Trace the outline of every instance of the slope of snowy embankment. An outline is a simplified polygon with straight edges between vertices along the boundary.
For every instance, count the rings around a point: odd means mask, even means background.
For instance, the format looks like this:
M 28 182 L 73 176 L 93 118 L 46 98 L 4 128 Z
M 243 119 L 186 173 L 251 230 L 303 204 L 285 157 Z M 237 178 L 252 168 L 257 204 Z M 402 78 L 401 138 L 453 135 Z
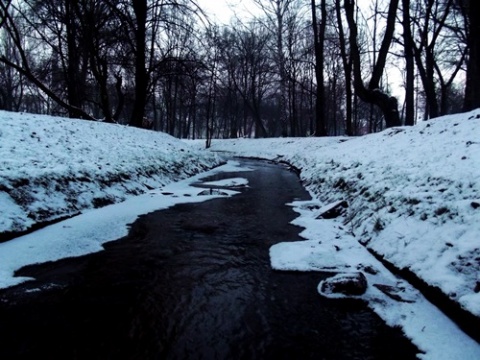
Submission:
M 38 224 L 73 215 L 85 209 L 95 208 L 125 200 L 129 196 L 141 194 L 147 191 L 190 176 L 218 165 L 221 161 L 213 154 L 197 150 L 166 134 L 118 125 L 38 115 L 0 111 L 0 204 L 2 215 L 0 219 L 0 239 L 10 237 L 15 233 L 22 232 Z
M 475 316 L 480 316 L 480 109 L 472 112 L 442 117 L 410 127 L 391 128 L 379 133 L 357 138 L 249 139 L 214 140 L 211 149 L 215 151 L 224 151 L 233 155 L 281 160 L 288 162 L 301 170 L 301 178 L 313 197 L 325 205 L 341 200 L 348 200 L 349 207 L 344 222 L 345 231 L 399 269 L 408 269 L 425 282 L 441 290 L 445 295 Z

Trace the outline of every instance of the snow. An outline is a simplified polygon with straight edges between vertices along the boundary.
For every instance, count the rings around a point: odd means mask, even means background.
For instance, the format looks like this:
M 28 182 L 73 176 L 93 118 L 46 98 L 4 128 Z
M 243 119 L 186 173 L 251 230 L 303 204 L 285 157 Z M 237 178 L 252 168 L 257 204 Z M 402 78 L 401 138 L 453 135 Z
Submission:
M 128 234 L 128 224 L 134 222 L 139 215 L 167 208 L 180 203 L 189 203 L 205 201 L 221 196 L 215 195 L 200 196 L 202 189 L 191 185 L 200 182 L 202 177 L 214 175 L 220 172 L 245 171 L 245 168 L 239 168 L 235 162 L 231 162 L 209 171 L 181 181 L 170 184 L 136 197 L 131 197 L 122 203 L 110 205 L 102 208 L 89 210 L 80 215 L 44 228 L 34 232 L 0 244 L 0 288 L 4 288 L 21 283 L 30 279 L 14 276 L 15 271 L 24 266 L 31 264 L 47 262 L 69 257 L 76 257 L 103 250 L 102 244 L 124 237 Z M 224 188 L 223 192 L 230 196 L 238 192 Z
M 220 159 L 215 155 L 194 150 L 183 142 L 165 134 L 118 125 L 87 121 L 81 121 L 47 116 L 16 113 L 0 111 L 0 202 L 2 213 L 0 220 L 0 233 L 25 231 L 37 224 L 76 214 L 84 210 L 122 201 L 134 195 L 138 195 L 172 182 L 183 179 L 220 164 Z
M 321 203 L 317 201 L 295 202 L 290 204 L 300 215 L 293 223 L 306 229 L 300 235 L 309 240 L 296 242 L 287 242 L 274 245 L 270 250 L 272 268 L 279 270 L 310 271 L 332 272 L 332 278 L 340 278 L 345 274 L 363 271 L 369 285 L 365 294 L 353 297 L 365 300 L 369 305 L 389 326 L 399 326 L 424 354 L 419 354 L 420 359 L 480 359 L 480 345 L 466 335 L 447 317 L 429 302 L 409 283 L 394 276 L 363 246 L 346 229 L 339 219 L 331 220 L 317 219 L 317 215 L 322 212 Z M 393 300 L 376 286 L 392 287 L 393 291 L 402 301 Z M 317 290 L 324 296 L 336 299 L 345 298 L 345 295 L 321 292 L 322 281 Z
M 300 215 L 293 223 L 305 228 L 301 234 L 305 241 L 279 243 L 270 249 L 272 267 L 279 270 L 315 271 L 330 272 L 333 276 L 362 271 L 368 279 L 367 292 L 360 297 L 391 326 L 399 326 L 424 353 L 418 356 L 423 359 L 480 359 L 480 345 L 462 332 L 444 315 L 407 282 L 393 275 L 368 252 L 374 251 L 399 268 L 407 268 L 427 283 L 437 287 L 471 313 L 480 316 L 480 166 L 480 110 L 444 117 L 410 127 L 399 127 L 359 138 L 306 138 L 213 140 L 211 151 L 203 151 L 204 140 L 183 142 L 164 134 L 116 125 L 35 115 L 0 112 L 0 233 L 24 231 L 36 224 L 72 215 L 79 215 L 0 244 L 0 289 L 28 280 L 12 276 L 16 270 L 25 265 L 102 251 L 104 243 L 126 236 L 130 224 L 140 215 L 179 203 L 205 201 L 222 195 L 233 196 L 235 187 L 249 186 L 244 178 L 234 178 L 208 184 L 223 189 L 201 197 L 202 189 L 192 186 L 201 183 L 201 178 L 222 171 L 249 171 L 233 161 L 202 174 L 223 162 L 219 153 L 284 161 L 300 169 L 302 181 L 313 197 L 311 201 L 288 204 Z M 321 212 L 345 199 L 349 206 L 344 216 L 331 220 L 317 218 Z M 329 297 L 343 297 L 337 294 L 321 293 Z M 404 301 L 392 300 L 391 293 Z M 390 289 L 390 296 L 380 289 Z
M 262 158 L 287 162 L 301 171 L 301 179 L 313 198 L 313 203 L 291 204 L 302 215 L 294 222 L 305 228 L 302 235 L 307 241 L 277 244 L 270 251 L 272 267 L 279 270 L 322 271 L 336 273 L 363 270 L 370 284 L 392 285 L 405 300 L 416 299 L 414 303 L 394 301 L 372 285 L 363 297 L 376 312 L 392 326 L 401 326 L 405 333 L 425 352 L 421 357 L 427 359 L 480 358 L 479 344 L 464 335 L 451 322 L 404 281 L 398 282 L 367 250 L 373 251 L 400 269 L 407 268 L 425 282 L 438 288 L 451 299 L 475 316 L 480 316 L 480 146 L 480 109 L 468 113 L 445 116 L 410 127 L 391 128 L 379 133 L 357 138 L 338 137 L 332 138 L 236 139 L 212 141 L 211 151 L 238 156 Z M 316 220 L 320 208 L 328 207 L 342 199 L 349 203 L 347 214 L 339 220 Z M 367 270 L 374 268 L 379 273 L 371 274 Z
M 232 178 L 228 179 L 225 179 L 217 181 L 207 182 L 202 183 L 205 185 L 211 186 L 226 187 L 244 187 L 248 186 L 248 180 L 244 178 Z

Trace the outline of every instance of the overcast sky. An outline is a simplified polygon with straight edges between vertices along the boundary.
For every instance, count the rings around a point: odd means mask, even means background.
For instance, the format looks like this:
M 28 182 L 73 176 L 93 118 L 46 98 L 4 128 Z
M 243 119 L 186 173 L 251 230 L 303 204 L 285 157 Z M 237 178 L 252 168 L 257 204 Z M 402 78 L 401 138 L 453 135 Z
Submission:
M 249 12 L 256 11 L 256 6 L 252 2 L 252 0 L 197 0 L 198 5 L 203 9 L 212 20 L 218 20 L 218 22 L 226 24 L 230 22 L 231 17 L 235 14 L 238 15 L 247 16 L 248 18 Z

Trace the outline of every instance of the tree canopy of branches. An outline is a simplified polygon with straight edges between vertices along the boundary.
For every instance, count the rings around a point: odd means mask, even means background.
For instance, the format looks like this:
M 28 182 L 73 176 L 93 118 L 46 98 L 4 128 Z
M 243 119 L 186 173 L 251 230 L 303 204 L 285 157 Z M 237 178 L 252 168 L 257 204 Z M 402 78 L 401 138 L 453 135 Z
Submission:
M 381 130 L 386 127 L 415 124 L 417 120 L 480 107 L 480 41 L 479 4 L 472 0 L 368 0 L 251 0 L 257 10 L 226 25 L 212 24 L 195 0 L 19 0 L 0 2 L 0 108 L 5 110 L 39 112 L 76 118 L 120 123 L 162 131 L 183 138 L 358 135 Z

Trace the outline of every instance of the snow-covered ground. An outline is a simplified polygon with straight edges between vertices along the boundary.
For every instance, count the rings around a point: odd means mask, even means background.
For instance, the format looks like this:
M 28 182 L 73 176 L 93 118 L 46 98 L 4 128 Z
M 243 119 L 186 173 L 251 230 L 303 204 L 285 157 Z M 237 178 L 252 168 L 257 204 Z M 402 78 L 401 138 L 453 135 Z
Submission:
M 329 206 L 324 206 L 317 200 L 299 202 L 290 204 L 300 215 L 293 223 L 306 229 L 301 234 L 307 241 L 279 243 L 270 248 L 271 265 L 275 270 L 319 271 L 332 273 L 332 277 L 319 283 L 318 292 L 326 297 L 339 299 L 347 297 L 362 299 L 390 326 L 400 328 L 423 353 L 417 355 L 421 359 L 443 360 L 460 359 L 480 359 L 480 345 L 461 331 L 450 319 L 428 301 L 420 292 L 407 282 L 395 276 L 360 243 L 356 237 L 349 233 L 348 228 L 338 219 L 329 220 L 316 218 Z M 347 277 L 360 272 L 365 276 L 368 285 L 365 293 L 357 296 L 345 295 L 331 291 L 323 285 L 342 280 Z
M 325 205 L 340 200 L 347 200 L 349 207 L 343 225 L 345 232 L 354 236 L 360 242 L 399 268 L 408 268 L 427 283 L 439 288 L 448 296 L 476 316 L 480 315 L 480 109 L 472 112 L 442 117 L 410 127 L 391 128 L 380 133 L 357 138 L 257 139 L 213 140 L 211 150 L 222 151 L 241 156 L 252 156 L 286 161 L 301 170 L 301 178 L 313 197 Z
M 234 155 L 249 156 L 286 161 L 300 169 L 302 179 L 313 197 L 312 201 L 289 204 L 300 214 L 295 223 L 306 228 L 302 233 L 306 241 L 277 244 L 270 249 L 272 266 L 277 269 L 332 272 L 338 276 L 355 271 L 364 272 L 369 284 L 366 294 L 360 296 L 391 326 L 400 326 L 419 348 L 426 352 L 419 357 L 427 359 L 480 359 L 480 345 L 465 335 L 449 320 L 407 283 L 396 278 L 366 250 L 362 243 L 400 268 L 408 268 L 428 283 L 435 286 L 476 316 L 480 316 L 480 184 L 480 110 L 469 113 L 440 118 L 409 128 L 397 128 L 359 138 L 263 139 L 214 140 L 212 150 Z M 0 288 L 14 285 L 27 279 L 13 277 L 13 271 L 25 265 L 79 255 L 102 250 L 102 244 L 126 235 L 129 224 L 139 215 L 182 202 L 203 201 L 219 195 L 200 196 L 199 189 L 189 186 L 206 174 L 175 182 L 221 163 L 215 153 L 203 151 L 204 142 L 183 143 L 166 135 L 121 126 L 32 115 L 0 112 L 0 232 L 24 230 L 37 222 L 81 212 L 78 216 L 16 239 L 0 244 Z M 325 206 L 345 199 L 349 205 L 345 216 L 332 220 L 316 219 Z M 249 185 L 241 177 L 221 181 L 217 186 L 243 187 Z M 235 163 L 230 162 L 212 172 L 240 170 Z M 319 292 L 326 296 L 339 296 L 327 292 L 319 283 Z M 94 208 L 124 200 L 121 204 Z
M 218 165 L 221 160 L 213 154 L 195 151 L 183 142 L 165 134 L 117 125 L 86 121 L 81 121 L 40 115 L 24 114 L 0 111 L 0 233 L 24 231 L 36 224 L 76 214 L 84 210 L 122 201 L 133 195 L 138 195 L 166 184 L 183 179 Z
M 314 199 L 313 203 L 291 204 L 302 215 L 294 222 L 307 228 L 302 234 L 306 242 L 278 244 L 271 249 L 272 267 L 281 270 L 325 271 L 336 273 L 363 271 L 369 282 L 368 292 L 362 296 L 378 314 L 393 326 L 401 326 L 430 359 L 480 358 L 478 342 L 469 347 L 456 342 L 457 336 L 448 331 L 443 334 L 432 329 L 450 328 L 442 325 L 444 318 L 409 286 L 388 275 L 384 267 L 364 250 L 362 244 L 398 268 L 409 270 L 426 283 L 439 289 L 453 301 L 475 316 L 480 316 L 480 109 L 467 113 L 442 117 L 410 127 L 391 128 L 380 133 L 358 138 L 248 139 L 213 140 L 211 150 L 238 156 L 263 158 L 287 162 L 300 170 L 302 180 Z M 346 214 L 338 220 L 322 220 L 316 218 L 322 207 L 345 199 L 349 206 Z M 472 353 L 455 354 L 459 347 L 474 349 Z M 385 291 L 397 297 L 407 302 L 389 301 Z M 323 293 L 326 297 L 336 295 Z
M 0 244 L 0 288 L 6 288 L 23 282 L 30 279 L 14 276 L 15 271 L 26 265 L 85 255 L 103 250 L 102 244 L 122 238 L 128 234 L 128 225 L 134 222 L 138 216 L 173 206 L 182 203 L 191 203 L 205 201 L 215 198 L 234 195 L 236 191 L 222 188 L 222 194 L 214 193 L 210 195 L 192 184 L 200 182 L 201 178 L 222 172 L 243 171 L 233 161 L 214 169 L 177 182 L 172 183 L 138 196 L 130 197 L 123 202 L 106 206 L 102 208 L 86 210 L 81 214 L 72 218 L 57 223 L 31 233 Z

